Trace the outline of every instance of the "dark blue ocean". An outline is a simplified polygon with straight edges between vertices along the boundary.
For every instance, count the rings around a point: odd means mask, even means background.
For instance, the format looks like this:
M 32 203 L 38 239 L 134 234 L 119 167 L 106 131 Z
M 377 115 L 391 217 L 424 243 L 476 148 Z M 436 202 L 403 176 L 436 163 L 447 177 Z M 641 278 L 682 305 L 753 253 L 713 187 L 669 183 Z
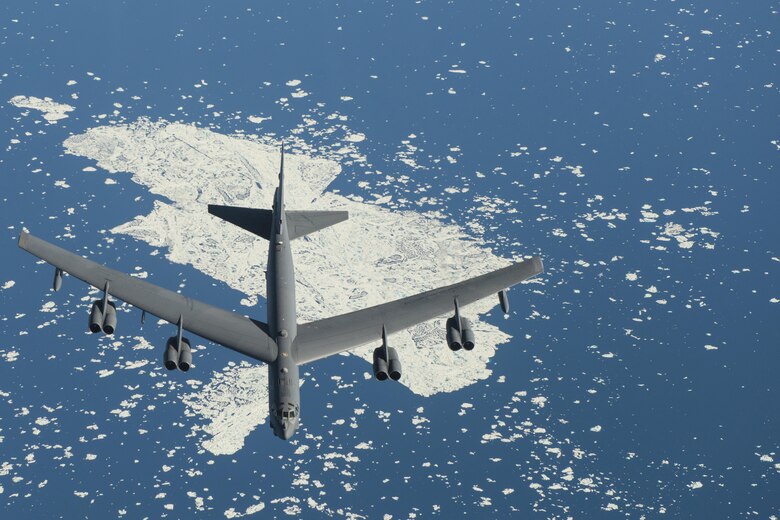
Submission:
M 42 2 L 6 0 L 0 8 L 0 177 L 0 287 L 0 326 L 0 516 L 4 518 L 216 518 L 263 502 L 257 517 L 448 518 L 601 518 L 769 518 L 780 513 L 780 429 L 777 417 L 780 295 L 778 69 L 777 2 L 429 2 Z M 284 139 L 307 117 L 334 113 L 347 116 L 347 127 L 366 136 L 357 146 L 367 162 L 347 164 L 330 189 L 354 195 L 382 192 L 414 201 L 420 187 L 445 202 L 437 209 L 456 224 L 481 223 L 480 238 L 499 255 L 539 254 L 545 259 L 544 283 L 512 290 L 512 319 L 503 320 L 496 309 L 489 320 L 514 337 L 491 360 L 492 377 L 459 391 L 423 399 L 402 386 L 363 380 L 368 366 L 359 358 L 337 356 L 305 367 L 305 418 L 295 444 L 283 443 L 261 424 L 235 455 L 216 456 L 202 449 L 198 418 L 185 415 L 186 378 L 203 380 L 241 357 L 214 345 L 199 353 L 196 369 L 184 376 L 149 364 L 146 374 L 125 370 L 101 379 L 96 371 L 148 357 L 157 365 L 172 327 L 140 322 L 139 312 L 120 316 L 120 337 L 145 336 L 159 351 L 111 348 L 111 340 L 87 335 L 83 285 L 71 279 L 57 295 L 50 292 L 52 270 L 15 247 L 22 227 L 49 240 L 70 232 L 66 247 L 127 272 L 141 264 L 152 282 L 234 310 L 244 296 L 186 265 L 172 264 L 146 244 L 107 230 L 150 211 L 157 197 L 119 173 L 117 186 L 104 185 L 104 171 L 82 172 L 92 161 L 63 153 L 63 140 L 97 126 L 130 123 L 141 117 Z M 47 97 L 76 109 L 51 126 L 36 112 L 8 103 L 16 95 Z M 486 215 L 475 211 L 478 196 L 500 197 L 517 211 Z M 411 177 L 411 183 L 359 188 L 377 173 Z M 303 134 L 313 147 L 336 147 L 341 136 Z M 417 170 L 398 159 L 412 133 Z M 113 413 L 125 399 L 138 401 L 128 418 Z M 354 417 L 362 409 L 356 430 L 333 422 Z M 496 430 L 513 441 L 484 440 Z M 39 311 L 49 300 L 57 302 L 54 314 Z M 292 98 L 294 78 L 307 96 Z M 694 245 L 680 248 L 679 228 Z M 355 450 L 356 444 L 371 441 L 373 450 Z M 547 397 L 543 407 L 530 403 L 533 396 Z M 256 125 L 249 114 L 272 118 Z M 306 472 L 307 484 L 292 482 Z

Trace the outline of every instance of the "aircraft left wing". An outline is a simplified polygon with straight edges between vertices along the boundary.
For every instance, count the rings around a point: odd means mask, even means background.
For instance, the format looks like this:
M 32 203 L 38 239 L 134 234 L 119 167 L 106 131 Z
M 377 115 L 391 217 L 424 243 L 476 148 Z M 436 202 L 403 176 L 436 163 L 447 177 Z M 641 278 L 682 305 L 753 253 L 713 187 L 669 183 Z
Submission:
M 293 356 L 298 364 L 314 361 L 382 338 L 383 326 L 388 334 L 405 329 L 453 311 L 456 297 L 460 306 L 469 304 L 505 289 L 543 272 L 543 264 L 539 256 L 529 259 L 489 273 L 464 281 L 391 302 L 337 316 L 299 325 L 297 335 L 293 345 Z
M 267 333 L 267 325 L 234 312 L 227 311 L 154 285 L 98 264 L 24 232 L 19 237 L 19 247 L 92 286 L 102 290 L 108 285 L 109 294 L 160 318 L 175 324 L 182 318 L 183 328 L 204 338 L 263 362 L 270 363 L 276 359 L 278 351 L 276 343 Z

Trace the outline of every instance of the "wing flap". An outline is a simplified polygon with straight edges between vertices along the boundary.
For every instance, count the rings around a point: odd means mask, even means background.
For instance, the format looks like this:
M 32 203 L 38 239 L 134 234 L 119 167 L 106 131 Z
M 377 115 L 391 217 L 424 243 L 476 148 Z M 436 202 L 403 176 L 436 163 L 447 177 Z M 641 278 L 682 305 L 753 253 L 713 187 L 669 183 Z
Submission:
M 534 257 L 528 260 L 464 281 L 391 302 L 337 316 L 299 325 L 292 352 L 297 363 L 302 364 L 329 356 L 381 338 L 383 325 L 388 334 L 399 331 L 454 311 L 454 299 L 457 298 L 460 306 L 467 305 L 505 289 L 543 272 L 542 258 Z
M 269 363 L 275 360 L 277 355 L 277 345 L 267 332 L 267 327 L 264 323 L 216 307 L 182 295 L 101 265 L 26 233 L 21 234 L 18 246 L 69 274 L 101 290 L 109 283 L 109 294 L 171 323 L 176 323 L 182 316 L 185 329 L 204 338 L 263 362 Z

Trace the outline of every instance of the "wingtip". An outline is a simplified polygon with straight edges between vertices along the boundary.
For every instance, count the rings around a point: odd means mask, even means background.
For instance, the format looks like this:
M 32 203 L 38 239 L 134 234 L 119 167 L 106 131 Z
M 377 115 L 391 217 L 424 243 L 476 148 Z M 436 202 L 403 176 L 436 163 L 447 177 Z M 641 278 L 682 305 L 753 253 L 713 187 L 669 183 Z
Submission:
M 24 249 L 26 248 L 27 240 L 29 236 L 29 233 L 23 230 L 19 237 L 18 244 L 20 248 Z
M 521 270 L 526 271 L 530 268 L 533 274 L 529 276 L 534 276 L 540 274 L 544 272 L 544 267 L 543 262 L 541 257 L 537 256 L 533 256 L 531 257 L 526 257 L 515 263 L 512 267 L 514 267 Z

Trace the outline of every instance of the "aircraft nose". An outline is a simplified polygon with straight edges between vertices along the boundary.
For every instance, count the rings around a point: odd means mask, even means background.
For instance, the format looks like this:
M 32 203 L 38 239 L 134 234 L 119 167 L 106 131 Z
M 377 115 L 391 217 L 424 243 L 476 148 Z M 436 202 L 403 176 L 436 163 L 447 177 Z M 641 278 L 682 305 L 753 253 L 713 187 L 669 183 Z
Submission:
M 291 438 L 295 431 L 295 425 L 291 422 L 287 421 L 283 421 L 281 431 L 283 440 L 287 440 Z

